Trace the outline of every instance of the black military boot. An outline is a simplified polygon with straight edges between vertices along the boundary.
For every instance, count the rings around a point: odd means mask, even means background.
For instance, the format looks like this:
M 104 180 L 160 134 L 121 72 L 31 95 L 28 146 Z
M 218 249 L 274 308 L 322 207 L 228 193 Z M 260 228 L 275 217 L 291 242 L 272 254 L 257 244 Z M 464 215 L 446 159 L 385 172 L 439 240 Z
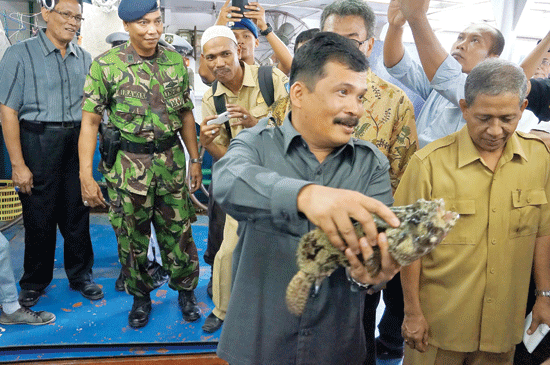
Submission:
M 148 323 L 149 315 L 151 311 L 152 307 L 151 299 L 148 293 L 147 296 L 143 297 L 134 296 L 134 300 L 133 305 L 128 317 L 128 320 L 130 327 L 137 328 L 143 327 Z
M 198 320 L 200 317 L 200 311 L 198 307 L 196 298 L 193 290 L 188 291 L 184 290 L 180 290 L 178 297 L 178 302 L 181 309 L 184 321 L 192 322 Z
M 115 282 L 115 290 L 121 292 L 125 291 L 125 286 L 124 282 L 125 280 L 125 276 L 123 273 L 122 268 L 116 281 Z

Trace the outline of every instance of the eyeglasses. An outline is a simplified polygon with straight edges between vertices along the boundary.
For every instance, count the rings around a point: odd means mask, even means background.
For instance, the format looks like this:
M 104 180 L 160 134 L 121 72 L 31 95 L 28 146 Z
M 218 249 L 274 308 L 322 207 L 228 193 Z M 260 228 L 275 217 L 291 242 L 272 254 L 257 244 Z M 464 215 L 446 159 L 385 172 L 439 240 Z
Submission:
M 62 16 L 65 20 L 69 20 L 72 18 L 74 18 L 77 23 L 79 23 L 83 21 L 85 19 L 79 15 L 72 15 L 71 13 L 67 12 L 61 12 L 55 9 L 53 9 L 50 11 L 57 13 Z
M 355 39 L 347 38 L 349 39 L 357 44 L 358 49 L 359 48 L 369 40 L 371 38 L 368 38 L 363 41 L 359 41 Z

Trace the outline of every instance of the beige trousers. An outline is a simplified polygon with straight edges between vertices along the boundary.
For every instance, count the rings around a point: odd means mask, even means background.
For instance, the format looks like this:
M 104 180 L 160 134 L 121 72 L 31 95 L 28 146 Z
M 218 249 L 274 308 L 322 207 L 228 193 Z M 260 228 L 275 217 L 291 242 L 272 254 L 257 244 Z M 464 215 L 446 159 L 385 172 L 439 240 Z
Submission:
M 225 319 L 230 297 L 231 290 L 232 270 L 232 264 L 233 252 L 238 241 L 238 237 L 237 232 L 238 222 L 230 216 L 226 214 L 226 219 L 223 236 L 223 240 L 219 250 L 216 254 L 213 267 L 212 282 L 213 301 L 215 306 L 213 313 L 215 316 L 223 320 Z
M 474 352 L 457 352 L 442 349 L 429 345 L 427 352 L 422 353 L 407 346 L 405 346 L 403 365 L 513 365 L 515 347 L 510 352 L 502 353 L 494 353 L 478 351 Z

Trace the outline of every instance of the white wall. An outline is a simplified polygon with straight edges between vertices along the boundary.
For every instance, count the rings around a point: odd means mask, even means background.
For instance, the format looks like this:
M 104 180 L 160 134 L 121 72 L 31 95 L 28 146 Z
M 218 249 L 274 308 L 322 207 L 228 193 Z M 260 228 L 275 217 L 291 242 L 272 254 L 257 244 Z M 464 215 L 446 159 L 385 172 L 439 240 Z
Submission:
M 82 47 L 92 54 L 93 58 L 110 49 L 111 45 L 105 42 L 105 38 L 113 32 L 124 31 L 121 18 L 119 18 L 116 10 L 107 13 L 98 7 L 88 3 L 83 3 L 83 16 L 85 20 L 82 23 L 81 31 L 82 39 Z

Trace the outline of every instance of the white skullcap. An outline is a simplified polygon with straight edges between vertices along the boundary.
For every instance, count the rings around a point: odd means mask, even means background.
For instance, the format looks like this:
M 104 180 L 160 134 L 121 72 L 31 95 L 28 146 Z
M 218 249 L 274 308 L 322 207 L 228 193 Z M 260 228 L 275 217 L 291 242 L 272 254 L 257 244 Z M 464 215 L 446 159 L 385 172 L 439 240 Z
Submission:
M 219 37 L 223 37 L 231 39 L 235 44 L 239 44 L 238 43 L 235 36 L 233 32 L 229 27 L 221 25 L 215 25 L 206 29 L 202 36 L 201 41 L 201 50 L 207 42 L 214 38 Z

